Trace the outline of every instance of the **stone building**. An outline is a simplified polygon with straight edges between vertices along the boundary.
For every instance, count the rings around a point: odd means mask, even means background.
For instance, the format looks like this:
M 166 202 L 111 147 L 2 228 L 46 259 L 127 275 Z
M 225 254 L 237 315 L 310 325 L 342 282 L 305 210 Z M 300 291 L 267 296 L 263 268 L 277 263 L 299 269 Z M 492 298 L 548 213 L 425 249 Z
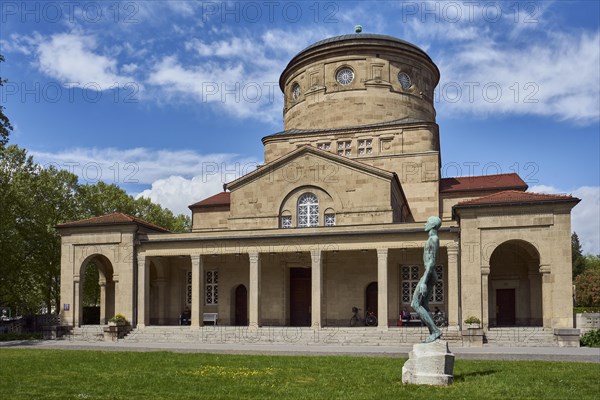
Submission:
M 261 138 L 264 145 L 264 164 L 252 172 L 224 185 L 224 191 L 190 206 L 193 224 L 191 233 L 173 233 L 125 214 L 113 214 L 59 225 L 62 242 L 61 295 L 63 322 L 78 327 L 83 321 L 82 293 L 83 270 L 92 259 L 99 270 L 101 294 L 100 324 L 116 313 L 122 313 L 139 328 L 154 325 L 178 325 L 182 310 L 191 309 L 191 330 L 215 318 L 220 326 L 309 326 L 315 329 L 348 326 L 352 306 L 376 312 L 379 332 L 395 329 L 400 311 L 409 307 L 411 294 L 423 270 L 424 221 L 433 214 L 442 217 L 437 273 L 440 278 L 429 304 L 445 313 L 450 328 L 460 331 L 467 316 L 480 317 L 485 331 L 501 326 L 538 327 L 548 330 L 573 327 L 570 232 L 570 211 L 580 200 L 574 197 L 531 193 L 517 174 L 440 178 L 440 134 L 432 98 L 441 73 L 425 51 L 403 40 L 383 35 L 353 34 L 330 38 L 311 45 L 292 58 L 278 81 L 284 96 L 284 130 Z

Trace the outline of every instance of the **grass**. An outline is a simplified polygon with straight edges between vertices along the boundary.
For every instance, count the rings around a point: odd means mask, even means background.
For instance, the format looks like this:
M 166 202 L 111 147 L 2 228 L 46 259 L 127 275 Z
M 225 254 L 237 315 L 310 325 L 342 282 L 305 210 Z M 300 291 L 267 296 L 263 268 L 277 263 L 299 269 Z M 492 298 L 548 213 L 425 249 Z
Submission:
M 27 349 L 5 349 L 0 349 L 0 398 L 5 399 L 278 399 L 482 399 L 597 399 L 600 394 L 600 364 L 534 361 L 491 361 L 457 360 L 454 369 L 455 383 L 448 387 L 404 386 L 401 382 L 401 369 L 406 359 L 339 356 L 314 357 L 227 355 L 160 352 L 113 352 Z

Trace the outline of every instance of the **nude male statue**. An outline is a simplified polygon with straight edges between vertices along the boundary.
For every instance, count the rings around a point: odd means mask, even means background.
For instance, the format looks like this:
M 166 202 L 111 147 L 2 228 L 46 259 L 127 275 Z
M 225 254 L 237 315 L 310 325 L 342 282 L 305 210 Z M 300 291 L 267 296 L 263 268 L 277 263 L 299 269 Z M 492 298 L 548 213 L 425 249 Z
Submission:
M 430 216 L 425 225 L 425 230 L 430 234 L 425 244 L 423 258 L 425 268 L 425 272 L 419 281 L 412 297 L 411 306 L 419 316 L 421 320 L 428 327 L 430 334 L 424 341 L 424 343 L 429 343 L 434 341 L 442 336 L 442 332 L 435 324 L 429 313 L 428 303 L 433 288 L 437 281 L 437 274 L 435 270 L 437 255 L 439 247 L 439 240 L 437 232 L 441 225 L 441 219 L 436 216 Z

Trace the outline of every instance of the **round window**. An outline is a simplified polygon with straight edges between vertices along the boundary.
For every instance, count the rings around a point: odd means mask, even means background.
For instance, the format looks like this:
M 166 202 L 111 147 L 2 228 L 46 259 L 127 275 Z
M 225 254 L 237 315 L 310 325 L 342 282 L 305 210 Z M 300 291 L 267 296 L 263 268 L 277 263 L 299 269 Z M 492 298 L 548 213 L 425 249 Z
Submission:
M 354 74 L 352 69 L 348 68 L 342 68 L 337 72 L 336 77 L 337 82 L 341 84 L 342 85 L 348 85 L 352 82 L 354 78 Z
M 301 90 L 299 84 L 295 83 L 292 88 L 292 98 L 293 100 L 297 100 L 299 99 L 301 94 Z
M 398 75 L 398 79 L 401 86 L 405 90 L 409 88 L 412 84 L 410 76 L 404 72 L 400 72 Z

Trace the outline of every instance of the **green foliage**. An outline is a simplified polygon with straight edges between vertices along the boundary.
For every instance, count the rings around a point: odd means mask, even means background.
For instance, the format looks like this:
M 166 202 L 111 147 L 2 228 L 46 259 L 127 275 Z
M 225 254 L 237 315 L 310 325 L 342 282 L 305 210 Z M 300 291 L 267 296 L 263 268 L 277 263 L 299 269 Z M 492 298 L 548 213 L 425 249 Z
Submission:
M 401 384 L 401 368 L 406 359 L 390 357 L 314 356 L 293 356 L 210 354 L 187 354 L 167 352 L 69 351 L 35 349 L 0 349 L 2 380 L 0 387 L 0 398 L 15 400 L 24 399 L 199 399 L 417 399 L 596 399 L 598 392 L 597 379 L 600 374 L 600 364 L 588 363 L 536 361 L 493 361 L 456 359 L 454 367 L 454 383 L 448 388 Z
M 129 325 L 130 323 L 123 314 L 117 314 L 110 318 L 109 321 L 118 325 Z
M 82 300 L 83 306 L 87 307 L 100 306 L 100 295 L 99 276 L 99 272 L 97 267 L 94 262 L 90 262 L 85 268 L 83 283 L 83 293 Z
M 188 232 L 191 228 L 191 219 L 187 216 L 181 214 L 176 216 L 169 210 L 164 208 L 143 197 L 136 199 L 114 184 L 107 184 L 103 182 L 99 182 L 93 185 L 84 185 L 79 187 L 78 192 L 78 199 L 80 210 L 80 218 L 88 218 L 116 212 L 122 212 L 142 219 L 153 224 L 160 226 L 173 232 Z
M 51 167 L 45 169 L 35 163 L 25 150 L 15 145 L 0 148 L 0 305 L 14 308 L 16 315 L 38 313 L 42 305 L 49 310 L 58 309 L 60 297 L 60 237 L 55 229 L 57 224 L 114 212 L 124 212 L 175 232 L 188 231 L 191 224 L 189 217 L 181 215 L 176 217 L 171 211 L 152 203 L 147 199 L 135 199 L 119 187 L 101 182 L 94 185 L 79 185 L 77 175 Z M 97 267 L 85 272 L 93 275 L 88 281 L 90 286 L 84 288 L 84 302 L 97 303 L 99 295 Z
M 589 347 L 600 347 L 600 329 L 596 329 L 588 332 L 582 336 L 580 342 L 582 346 Z
M 0 149 L 6 145 L 8 141 L 8 137 L 13 128 L 8 117 L 4 113 L 4 107 L 0 104 Z M 8 80 L 0 78 L 0 86 L 3 86 Z M 0 63 L 5 62 L 4 56 L 0 54 Z
M 42 333 L 22 333 L 11 332 L 7 333 L 4 333 L 0 334 L 0 341 L 5 341 L 26 340 L 41 340 L 42 338 Z
M 464 322 L 467 324 L 480 324 L 481 322 L 482 321 L 478 318 L 474 316 L 469 316 Z
M 574 279 L 585 270 L 585 262 L 584 257 L 582 253 L 582 247 L 580 243 L 579 238 L 576 232 L 573 232 L 571 236 L 572 258 L 572 278 Z
M 586 270 L 575 278 L 575 292 L 576 306 L 581 307 L 600 307 L 600 268 L 591 268 Z
M 587 313 L 600 313 L 600 307 L 574 307 L 574 314 Z

